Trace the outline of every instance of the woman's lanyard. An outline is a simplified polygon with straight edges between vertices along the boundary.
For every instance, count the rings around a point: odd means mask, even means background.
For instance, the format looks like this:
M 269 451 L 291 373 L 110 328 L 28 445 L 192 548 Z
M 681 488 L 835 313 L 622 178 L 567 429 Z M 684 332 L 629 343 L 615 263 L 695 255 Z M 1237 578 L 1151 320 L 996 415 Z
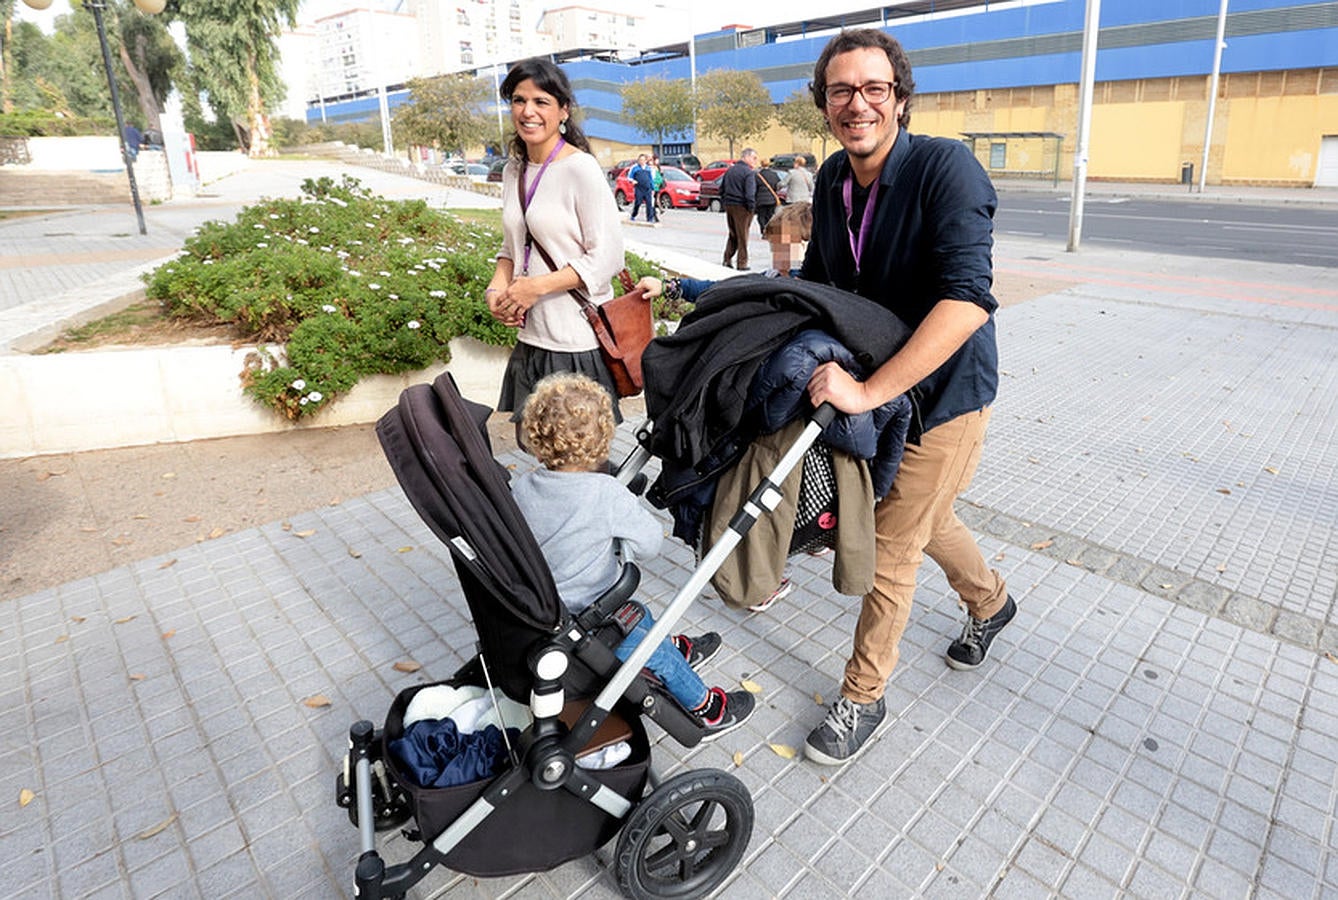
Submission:
M 531 184 L 525 190 L 524 183 L 526 176 L 526 171 L 523 167 L 520 174 L 522 190 L 522 215 L 523 217 L 533 199 L 538 186 L 547 168 L 554 160 L 565 143 L 565 138 L 559 137 L 558 141 L 540 168 Z M 526 224 L 526 239 L 523 258 L 521 275 L 527 277 L 533 242 L 529 232 L 528 224 Z
M 864 207 L 857 236 L 850 227 L 850 221 L 853 215 L 852 197 L 854 177 L 852 172 L 846 178 L 843 185 L 843 199 L 846 218 L 847 233 L 855 265 L 855 272 L 858 277 L 862 255 L 870 229 L 879 186 L 879 179 L 875 178 L 870 187 L 868 197 Z

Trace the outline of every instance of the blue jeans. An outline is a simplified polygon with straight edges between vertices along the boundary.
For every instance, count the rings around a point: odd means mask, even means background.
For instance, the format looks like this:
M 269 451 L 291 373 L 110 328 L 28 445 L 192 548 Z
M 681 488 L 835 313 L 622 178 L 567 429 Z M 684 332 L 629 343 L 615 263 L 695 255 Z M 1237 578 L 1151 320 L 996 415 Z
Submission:
M 654 196 L 653 191 L 636 186 L 634 189 L 634 202 L 631 217 L 634 221 L 643 201 L 646 206 L 646 214 L 648 223 L 656 221 Z
M 659 644 L 646 665 L 663 683 L 672 696 L 686 709 L 690 711 L 702 706 L 708 698 L 708 690 L 705 684 L 670 640 L 666 638 Z M 654 618 L 647 612 L 615 650 L 615 656 L 621 661 L 625 661 L 641 642 L 654 624 Z

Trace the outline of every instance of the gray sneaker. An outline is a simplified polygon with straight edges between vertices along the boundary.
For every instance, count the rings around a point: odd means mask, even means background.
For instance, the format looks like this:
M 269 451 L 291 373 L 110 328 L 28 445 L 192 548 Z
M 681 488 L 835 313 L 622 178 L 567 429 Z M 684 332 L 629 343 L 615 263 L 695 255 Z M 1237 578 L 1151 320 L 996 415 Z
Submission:
M 885 703 L 884 698 L 865 704 L 856 703 L 842 696 L 833 703 L 823 723 L 809 734 L 805 744 L 805 755 L 809 760 L 824 765 L 841 765 L 854 757 L 885 718 Z
M 969 615 L 960 637 L 949 646 L 945 658 L 948 666 L 958 670 L 972 670 L 981 665 L 986 658 L 990 647 L 995 638 L 1016 614 L 1016 605 L 1010 594 L 1004 606 L 990 619 L 978 619 Z

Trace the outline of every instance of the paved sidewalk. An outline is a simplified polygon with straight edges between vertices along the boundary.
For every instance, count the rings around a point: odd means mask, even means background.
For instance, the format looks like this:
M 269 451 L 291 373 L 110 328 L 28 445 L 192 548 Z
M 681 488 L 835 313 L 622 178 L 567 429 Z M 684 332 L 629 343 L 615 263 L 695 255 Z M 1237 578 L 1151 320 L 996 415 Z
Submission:
M 735 773 L 752 790 L 758 822 L 746 859 L 722 897 L 1338 897 L 1338 293 L 1327 270 L 1093 250 L 1070 256 L 1054 245 L 1001 239 L 996 262 L 1002 275 L 1072 285 L 1000 311 L 1003 381 L 980 471 L 961 508 L 1019 603 L 1019 614 L 981 670 L 962 674 L 943 665 L 942 652 L 961 626 L 950 588 L 932 563 L 922 569 L 919 599 L 888 694 L 889 722 L 856 763 L 829 770 L 790 756 L 835 694 L 859 602 L 831 592 L 828 560 L 803 557 L 791 566 L 797 591 L 767 614 L 738 615 L 708 597 L 689 610 L 684 629 L 719 629 L 726 644 L 707 677 L 762 685 L 759 713 L 739 732 L 688 753 L 660 738 L 655 756 L 662 775 L 709 765 Z M 352 720 L 382 720 L 397 689 L 450 675 L 471 653 L 474 638 L 446 552 L 395 487 L 313 506 L 297 514 L 0 603 L 0 797 L 13 804 L 0 827 L 0 884 L 22 897 L 350 897 L 357 834 L 332 801 L 333 780 Z M 414 897 L 616 897 L 610 847 L 549 873 L 493 880 L 434 873 Z M 653 606 L 671 596 L 693 565 L 687 548 L 667 541 L 665 555 L 645 562 L 644 596 Z M 401 862 L 410 845 L 392 837 L 385 855 Z M 534 463 L 511 449 L 501 459 L 520 470 Z M 413 660 L 423 669 L 404 675 L 393 664 Z

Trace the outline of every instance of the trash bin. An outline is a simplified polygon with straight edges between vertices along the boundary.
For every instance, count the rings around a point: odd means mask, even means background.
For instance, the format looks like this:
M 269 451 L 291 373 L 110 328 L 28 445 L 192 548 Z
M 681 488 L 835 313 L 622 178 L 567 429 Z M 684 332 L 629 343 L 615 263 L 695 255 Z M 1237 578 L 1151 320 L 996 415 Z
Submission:
M 1193 184 L 1193 178 L 1194 164 L 1191 162 L 1183 162 L 1181 168 L 1180 179 L 1180 183 L 1184 185 L 1189 186 Z

